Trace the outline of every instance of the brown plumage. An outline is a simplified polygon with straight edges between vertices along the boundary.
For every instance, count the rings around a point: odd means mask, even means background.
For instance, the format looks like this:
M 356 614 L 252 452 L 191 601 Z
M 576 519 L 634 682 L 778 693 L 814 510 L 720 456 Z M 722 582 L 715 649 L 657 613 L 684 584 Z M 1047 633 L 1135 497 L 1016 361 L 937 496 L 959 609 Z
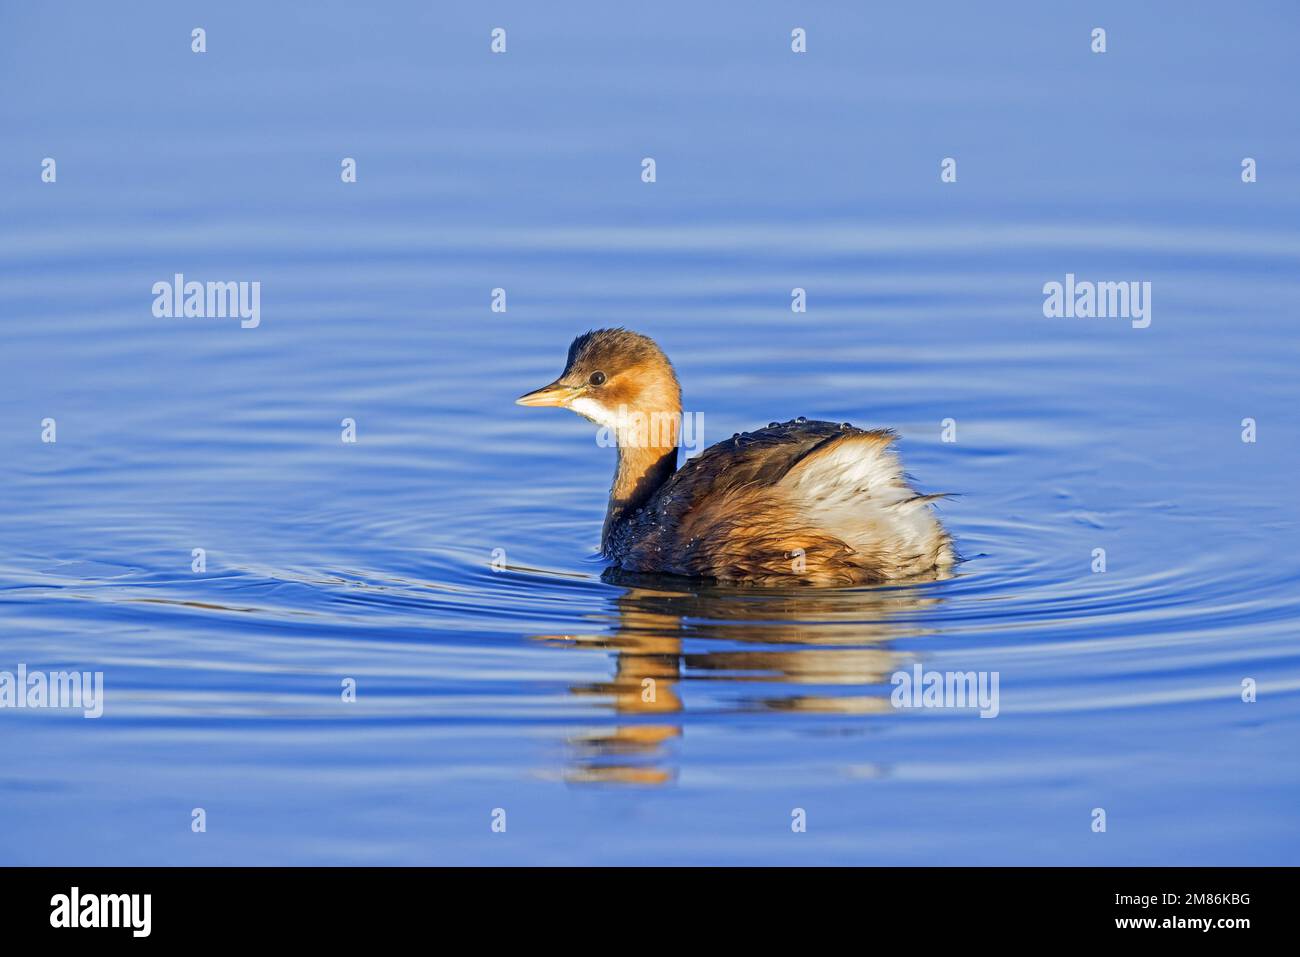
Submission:
M 862 430 L 843 424 L 798 419 L 721 441 L 676 469 L 681 404 L 680 388 L 668 359 L 650 338 L 621 329 L 590 331 L 573 341 L 563 374 L 554 382 L 517 400 L 522 405 L 566 407 L 610 430 L 618 445 L 619 458 L 602 535 L 602 552 L 622 569 L 758 584 L 846 585 L 883 582 L 917 575 L 955 562 L 951 542 L 929 506 L 939 495 L 920 495 L 909 485 L 891 445 L 897 436 L 889 430 Z

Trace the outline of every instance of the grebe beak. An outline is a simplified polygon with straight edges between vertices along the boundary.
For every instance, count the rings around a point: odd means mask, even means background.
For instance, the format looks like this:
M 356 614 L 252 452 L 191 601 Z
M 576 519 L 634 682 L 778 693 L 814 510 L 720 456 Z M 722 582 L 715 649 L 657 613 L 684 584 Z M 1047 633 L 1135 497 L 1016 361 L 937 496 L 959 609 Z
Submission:
M 565 385 L 557 381 L 520 397 L 516 400 L 516 404 L 524 406 L 547 407 L 564 407 L 581 392 L 581 387 L 576 387 Z

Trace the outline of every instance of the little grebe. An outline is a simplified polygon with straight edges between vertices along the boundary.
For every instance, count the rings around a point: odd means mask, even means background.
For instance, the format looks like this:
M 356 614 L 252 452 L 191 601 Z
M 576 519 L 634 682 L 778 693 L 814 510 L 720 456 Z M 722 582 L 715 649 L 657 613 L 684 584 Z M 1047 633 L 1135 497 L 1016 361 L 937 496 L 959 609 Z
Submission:
M 621 329 L 605 329 L 581 334 L 571 345 L 563 374 L 549 385 L 518 398 L 518 405 L 565 407 L 610 430 L 618 445 L 618 460 L 602 534 L 602 554 L 626 571 L 674 574 L 753 584 L 845 585 L 882 582 L 920 574 L 955 562 L 951 542 L 929 505 L 943 495 L 920 495 L 910 486 L 891 444 L 897 436 L 890 430 L 862 430 L 843 424 L 795 419 L 718 443 L 677 468 L 681 400 L 679 384 L 669 360 L 651 338 Z

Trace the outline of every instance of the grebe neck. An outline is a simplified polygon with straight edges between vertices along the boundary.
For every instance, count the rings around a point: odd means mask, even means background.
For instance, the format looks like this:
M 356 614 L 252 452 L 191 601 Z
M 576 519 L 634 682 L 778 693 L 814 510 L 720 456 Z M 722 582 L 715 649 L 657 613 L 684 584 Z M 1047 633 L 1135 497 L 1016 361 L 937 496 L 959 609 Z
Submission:
M 651 436 L 651 442 L 638 441 L 625 433 L 621 434 L 618 449 L 618 464 L 611 489 L 601 542 L 602 551 L 607 548 L 611 534 L 619 522 L 636 511 L 671 477 L 677 466 L 677 425 L 675 420 L 660 436 Z

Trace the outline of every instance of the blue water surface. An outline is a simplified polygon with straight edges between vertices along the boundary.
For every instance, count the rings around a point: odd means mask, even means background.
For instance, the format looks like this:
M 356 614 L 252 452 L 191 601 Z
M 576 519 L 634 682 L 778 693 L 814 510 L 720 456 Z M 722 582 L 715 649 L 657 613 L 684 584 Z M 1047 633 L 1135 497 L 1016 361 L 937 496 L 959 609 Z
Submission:
M 68 710 L 0 709 L 0 864 L 862 863 L 867 864 L 1298 864 L 1300 685 L 1297 321 L 1300 299 L 1300 128 L 1295 121 L 1300 13 L 1292 2 L 1206 3 L 440 3 L 151 3 L 0 6 L 0 669 L 102 671 L 104 716 Z M 671 356 L 708 442 L 797 414 L 898 430 L 907 467 L 923 490 L 961 493 L 939 509 L 966 560 L 951 578 L 879 588 L 763 591 L 605 577 L 595 552 L 614 455 L 576 415 L 511 404 L 558 374 L 572 336 L 608 324 L 652 334 Z M 892 707 L 890 676 L 915 666 L 1000 675 L 999 715 Z M 1043 316 L 1044 283 L 1079 279 L 1151 282 L 1151 323 Z M 186 278 L 261 283 L 260 323 L 153 315 L 153 283 Z M 807 53 L 791 52 L 793 28 L 807 30 Z M 791 312 L 793 288 L 807 290 L 807 313 Z

